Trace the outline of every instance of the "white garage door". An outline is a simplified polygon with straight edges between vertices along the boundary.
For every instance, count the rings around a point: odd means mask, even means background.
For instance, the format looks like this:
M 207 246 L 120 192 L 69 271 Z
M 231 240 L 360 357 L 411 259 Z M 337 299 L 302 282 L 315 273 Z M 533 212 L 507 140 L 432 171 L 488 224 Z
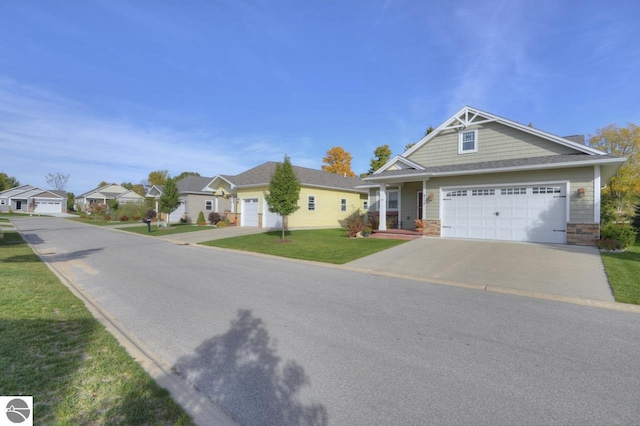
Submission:
M 273 213 L 269 211 L 267 203 L 265 201 L 264 205 L 263 220 L 263 227 L 268 228 L 282 228 L 282 217 L 276 213 Z
M 247 199 L 243 199 L 242 201 L 241 222 L 241 226 L 258 226 L 258 211 L 259 213 L 258 204 L 258 198 L 251 198 Z
M 566 184 L 551 184 L 542 186 L 529 186 L 453 189 L 444 192 L 443 203 L 442 236 L 446 237 L 522 241 L 556 243 L 566 243 Z
M 49 202 L 41 201 L 39 202 L 35 202 L 34 211 L 36 213 L 62 213 L 62 206 L 61 202 Z

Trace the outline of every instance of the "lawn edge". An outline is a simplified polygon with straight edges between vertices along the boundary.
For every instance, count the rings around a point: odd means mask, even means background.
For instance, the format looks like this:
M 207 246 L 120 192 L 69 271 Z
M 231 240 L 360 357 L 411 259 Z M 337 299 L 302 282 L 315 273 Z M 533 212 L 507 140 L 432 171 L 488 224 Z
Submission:
M 52 265 L 44 259 L 34 246 L 25 240 L 25 242 L 47 267 L 72 294 L 80 300 L 91 314 L 118 342 L 126 351 L 159 386 L 167 390 L 175 402 L 179 404 L 191 417 L 194 423 L 198 425 L 206 425 L 213 424 L 225 426 L 238 426 L 221 408 L 200 392 L 190 383 L 173 372 L 171 366 L 141 341 L 103 307 L 80 286 L 73 283 L 65 277 Z

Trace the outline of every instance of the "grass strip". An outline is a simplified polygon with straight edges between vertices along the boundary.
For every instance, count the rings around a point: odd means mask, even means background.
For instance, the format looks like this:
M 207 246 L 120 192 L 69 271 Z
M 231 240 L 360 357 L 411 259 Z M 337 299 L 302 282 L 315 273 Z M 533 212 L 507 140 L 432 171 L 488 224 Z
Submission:
M 623 252 L 601 252 L 601 256 L 604 267 L 615 298 L 616 302 L 640 305 L 640 241 Z
M 155 236 L 159 236 L 176 234 L 217 229 L 211 226 L 201 226 L 189 224 L 179 224 L 171 225 L 166 228 L 160 227 L 152 223 L 150 234 L 148 231 L 147 225 L 122 227 L 118 229 L 134 233 Z
M 168 392 L 157 385 L 88 311 L 80 300 L 73 295 L 32 251 L 16 232 L 6 232 L 0 242 L 0 342 L 0 395 L 34 395 L 34 419 L 37 424 L 192 424 L 191 420 L 181 407 L 172 400 Z
M 281 241 L 281 231 L 277 231 L 215 240 L 202 243 L 203 245 L 255 252 L 290 258 L 315 261 L 336 264 L 343 264 L 357 259 L 395 246 L 407 242 L 403 240 L 365 238 L 349 239 L 343 229 L 324 229 L 320 230 L 308 230 L 286 231 L 285 236 L 285 241 Z

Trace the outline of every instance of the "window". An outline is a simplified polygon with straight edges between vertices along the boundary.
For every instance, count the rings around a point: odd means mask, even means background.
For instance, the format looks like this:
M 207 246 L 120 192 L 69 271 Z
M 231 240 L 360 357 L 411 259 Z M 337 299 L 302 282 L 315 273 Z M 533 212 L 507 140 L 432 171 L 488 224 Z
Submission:
M 463 196 L 467 196 L 467 190 L 459 190 L 455 191 L 451 191 L 446 193 L 446 196 L 449 197 Z
M 461 131 L 459 134 L 459 154 L 477 152 L 477 130 L 472 130 L 468 131 Z
M 472 190 L 472 196 L 484 196 L 493 195 L 495 194 L 495 190 L 493 189 L 476 189 Z
M 206 200 L 205 203 L 205 210 L 209 211 L 213 210 L 213 201 L 211 200 Z
M 315 211 L 316 207 L 316 201 L 315 196 L 311 195 L 309 195 L 308 198 L 308 210 L 311 211 Z
M 363 208 L 364 210 L 368 210 L 368 202 L 369 201 L 365 200 L 363 202 Z
M 526 194 L 526 188 L 502 188 L 501 191 L 501 195 L 522 195 Z
M 387 208 L 390 210 L 397 210 L 398 208 L 398 201 L 399 195 L 398 191 L 389 191 L 388 193 L 387 204 Z
M 345 212 L 347 211 L 347 199 L 343 198 L 342 197 L 340 204 L 340 211 Z
M 0 200 L 0 205 L 5 205 L 6 203 L 7 202 L 3 199 L 4 200 Z
M 533 187 L 532 189 L 532 193 L 535 194 L 548 194 L 559 193 L 561 192 L 560 187 Z

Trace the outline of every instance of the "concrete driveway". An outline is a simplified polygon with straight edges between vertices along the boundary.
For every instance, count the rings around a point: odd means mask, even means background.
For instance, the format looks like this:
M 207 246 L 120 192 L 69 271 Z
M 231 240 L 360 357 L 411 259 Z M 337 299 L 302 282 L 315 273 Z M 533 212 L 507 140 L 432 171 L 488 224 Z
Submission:
M 497 241 L 421 238 L 379 253 L 348 263 L 349 268 L 421 279 L 436 283 L 479 287 L 483 286 L 523 293 L 541 293 L 576 298 L 613 302 L 613 297 L 598 250 L 593 247 L 585 247 L 549 244 L 503 242 Z

